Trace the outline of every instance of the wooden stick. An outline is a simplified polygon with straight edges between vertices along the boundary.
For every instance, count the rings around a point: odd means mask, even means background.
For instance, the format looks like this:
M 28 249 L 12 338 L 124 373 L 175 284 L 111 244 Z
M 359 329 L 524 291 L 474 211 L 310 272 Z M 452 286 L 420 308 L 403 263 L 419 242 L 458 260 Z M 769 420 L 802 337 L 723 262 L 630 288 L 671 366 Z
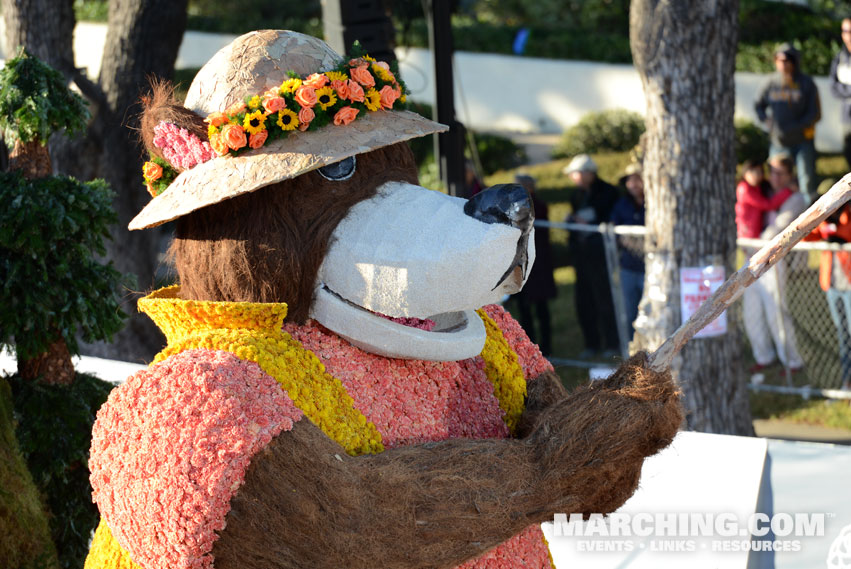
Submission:
M 742 295 L 745 289 L 781 259 L 802 239 L 809 234 L 825 219 L 851 198 L 851 172 L 833 186 L 785 229 L 752 256 L 748 265 L 740 269 L 724 282 L 720 288 L 700 306 L 698 310 L 655 351 L 648 358 L 648 366 L 655 371 L 663 371 L 669 368 L 674 357 L 694 335 L 717 317 Z

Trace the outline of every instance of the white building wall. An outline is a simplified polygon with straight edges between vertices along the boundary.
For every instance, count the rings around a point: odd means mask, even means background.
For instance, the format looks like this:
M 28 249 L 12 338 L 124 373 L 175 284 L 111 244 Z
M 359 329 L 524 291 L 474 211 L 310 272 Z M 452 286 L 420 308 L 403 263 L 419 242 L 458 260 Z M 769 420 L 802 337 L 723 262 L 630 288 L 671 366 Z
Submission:
M 640 78 L 632 65 L 609 64 L 463 52 L 457 52 L 454 59 L 456 104 L 459 120 L 477 131 L 506 131 L 522 133 L 559 133 L 576 123 L 587 112 L 619 108 L 645 113 L 645 103 Z M 412 92 L 411 100 L 433 104 L 434 84 L 430 51 L 420 48 L 398 48 L 397 53 L 402 75 Z M 823 120 L 817 125 L 816 147 L 825 152 L 841 151 L 840 103 L 830 94 L 827 77 L 815 77 L 821 96 Z M 177 58 L 177 68 L 199 67 L 236 36 L 187 31 Z M 78 23 L 74 40 L 76 66 L 87 68 L 90 76 L 96 76 L 99 70 L 106 29 L 105 24 Z M 752 100 L 766 76 L 752 73 L 736 73 L 736 116 L 756 121 Z

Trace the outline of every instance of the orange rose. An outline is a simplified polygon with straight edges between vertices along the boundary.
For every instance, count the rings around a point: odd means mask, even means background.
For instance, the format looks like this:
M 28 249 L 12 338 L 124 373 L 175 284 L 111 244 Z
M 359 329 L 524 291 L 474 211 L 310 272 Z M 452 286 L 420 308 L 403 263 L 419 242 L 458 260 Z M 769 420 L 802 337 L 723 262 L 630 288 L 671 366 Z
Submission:
M 399 96 L 399 92 L 394 89 L 389 85 L 385 85 L 379 92 L 380 98 L 380 103 L 383 108 L 388 109 L 392 108 L 394 103 Z
M 213 127 L 219 127 L 228 122 L 228 116 L 224 113 L 218 112 L 214 112 L 209 115 L 204 121 L 208 123 Z
M 353 80 L 349 80 L 347 85 L 348 89 L 348 100 L 355 102 L 364 102 L 364 92 L 362 87 L 357 82 Z
M 348 64 L 351 67 L 365 67 L 369 65 L 367 61 L 362 58 L 355 58 L 350 60 Z
M 285 99 L 279 96 L 276 95 L 272 96 L 264 96 L 263 103 L 264 110 L 266 115 L 270 115 L 286 107 L 286 103 Z
M 234 150 L 238 150 L 246 146 L 247 142 L 245 132 L 241 125 L 229 124 L 222 128 L 221 136 L 229 148 Z
M 346 125 L 352 122 L 356 117 L 359 112 L 359 110 L 349 106 L 340 109 L 335 115 L 333 121 L 335 125 Z
M 224 114 L 232 116 L 236 115 L 246 110 L 246 105 L 244 101 L 238 101 L 226 109 Z
M 226 155 L 228 152 L 228 147 L 222 135 L 218 133 L 214 133 L 209 139 L 211 147 L 217 155 L 222 156 Z
M 162 167 L 158 164 L 152 161 L 144 162 L 143 169 L 143 175 L 145 179 L 150 181 L 154 181 L 161 178 L 163 172 Z
M 336 92 L 339 98 L 343 100 L 348 98 L 348 86 L 347 81 L 341 80 L 334 80 L 331 84 L 332 87 Z
M 314 73 L 303 80 L 303 86 L 310 87 L 314 89 L 318 89 L 326 85 L 329 81 L 328 77 L 323 74 L 318 73 Z
M 308 107 L 304 107 L 299 111 L 298 115 L 298 119 L 301 127 L 303 125 L 308 125 L 315 118 L 315 114 L 312 108 Z M 304 127 L 307 128 L 307 126 Z
M 374 78 L 371 74 L 366 67 L 357 67 L 350 70 L 351 77 L 361 85 L 368 88 L 374 86 L 375 82 Z
M 316 92 L 314 88 L 302 86 L 296 91 L 295 100 L 303 107 L 312 108 L 317 102 Z
M 248 143 L 250 148 L 255 149 L 260 148 L 265 142 L 268 136 L 268 130 L 265 129 L 257 133 L 250 135 Z

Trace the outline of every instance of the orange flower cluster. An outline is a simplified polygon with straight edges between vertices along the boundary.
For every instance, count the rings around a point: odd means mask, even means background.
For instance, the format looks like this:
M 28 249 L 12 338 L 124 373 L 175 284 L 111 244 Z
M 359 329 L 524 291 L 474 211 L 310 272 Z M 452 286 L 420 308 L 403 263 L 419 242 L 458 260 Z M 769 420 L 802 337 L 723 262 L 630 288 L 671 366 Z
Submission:
M 282 84 L 259 95 L 253 95 L 236 102 L 224 111 L 211 113 L 206 119 L 210 146 L 220 156 L 238 153 L 243 150 L 260 148 L 269 141 L 284 137 L 296 129 L 302 132 L 316 129 L 331 123 L 338 126 L 347 125 L 370 112 L 398 108 L 406 102 L 406 88 L 386 62 L 378 62 L 368 56 L 349 59 L 333 70 L 309 75 L 303 78 L 291 71 Z

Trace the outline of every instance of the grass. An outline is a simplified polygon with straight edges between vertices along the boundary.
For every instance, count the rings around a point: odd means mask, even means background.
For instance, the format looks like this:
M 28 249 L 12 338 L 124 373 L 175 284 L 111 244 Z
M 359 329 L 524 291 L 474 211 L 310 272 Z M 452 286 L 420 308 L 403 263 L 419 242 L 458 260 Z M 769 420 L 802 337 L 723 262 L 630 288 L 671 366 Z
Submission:
M 813 376 L 823 376 L 833 381 L 838 354 L 832 342 L 825 340 L 825 332 L 817 323 L 823 320 L 830 323 L 823 294 L 813 273 L 801 271 L 799 278 L 789 279 L 790 297 L 802 299 L 800 303 L 790 305 L 798 334 L 799 347 L 806 362 L 808 372 Z M 752 392 L 750 398 L 753 417 L 757 419 L 771 419 L 851 430 L 851 405 L 848 401 L 805 400 L 799 396 L 762 392 Z M 567 231 L 550 230 L 558 295 L 550 304 L 553 326 L 553 352 L 556 357 L 574 359 L 583 348 L 582 339 L 576 319 L 573 294 L 575 277 L 572 267 L 566 266 Z M 561 222 L 570 211 L 569 201 L 574 189 L 562 170 L 570 160 L 564 159 L 498 172 L 486 178 L 486 185 L 511 182 L 516 172 L 523 172 L 534 176 L 538 182 L 538 194 L 549 206 L 549 221 Z M 629 152 L 592 155 L 598 165 L 600 177 L 608 181 L 616 181 L 629 161 Z M 816 171 L 825 181 L 821 191 L 826 191 L 831 183 L 848 172 L 843 156 L 825 155 L 817 159 Z M 556 369 L 566 386 L 572 388 L 588 381 L 588 369 L 562 366 Z M 779 376 L 779 368 L 766 374 L 766 382 L 780 384 L 786 382 Z M 809 255 L 805 264 L 812 271 L 818 267 L 818 254 Z M 749 349 L 745 349 L 746 358 L 742 366 L 746 368 L 752 364 Z M 510 300 L 506 307 L 517 317 L 516 307 Z M 806 383 L 809 379 L 805 375 L 795 379 L 795 383 Z M 820 316 L 817 320 L 811 317 L 817 308 Z M 836 387 L 831 383 L 823 387 Z

